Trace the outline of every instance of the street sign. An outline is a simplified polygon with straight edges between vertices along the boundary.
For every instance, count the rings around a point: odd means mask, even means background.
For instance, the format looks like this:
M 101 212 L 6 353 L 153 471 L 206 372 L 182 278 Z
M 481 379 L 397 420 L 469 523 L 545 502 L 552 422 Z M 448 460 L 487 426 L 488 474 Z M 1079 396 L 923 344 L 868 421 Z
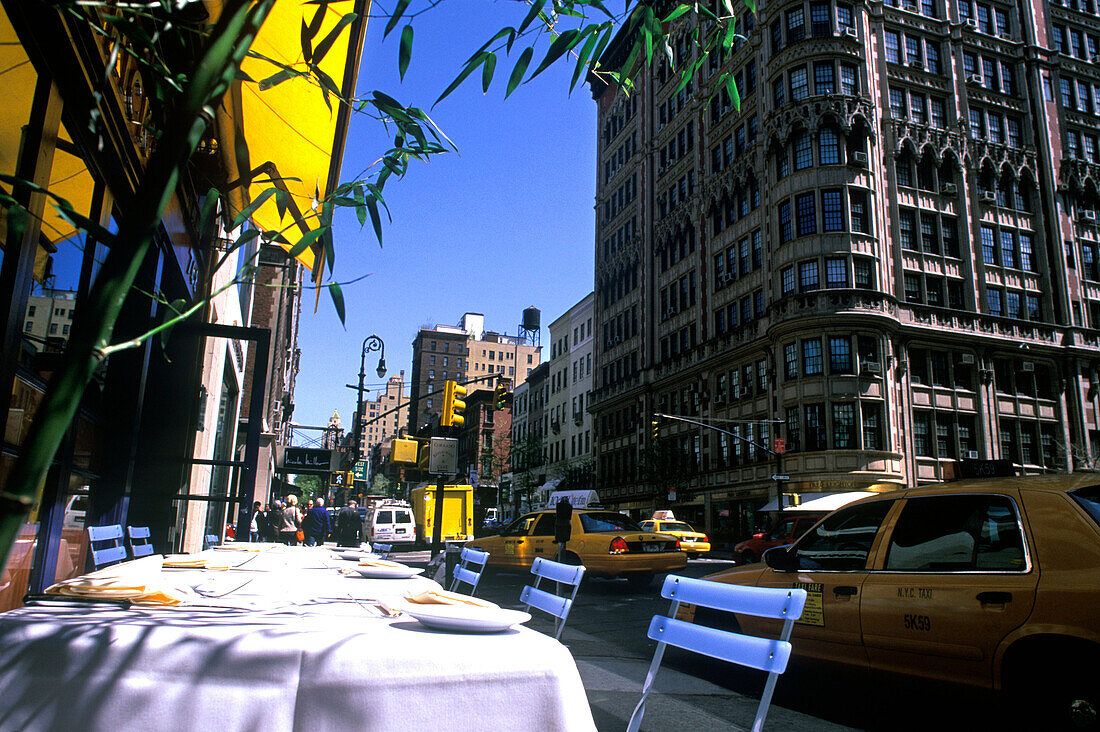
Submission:
M 785 438 L 774 438 L 773 451 L 777 454 L 785 454 Z
M 355 463 L 353 471 L 355 480 L 367 480 L 367 475 L 368 461 L 364 460 L 360 460 Z
M 458 442 L 457 438 L 431 437 L 428 472 L 437 475 L 454 475 L 457 471 L 457 452 Z
M 783 482 L 790 481 L 790 476 L 785 474 L 772 474 L 770 477 L 771 480 L 779 482 Z

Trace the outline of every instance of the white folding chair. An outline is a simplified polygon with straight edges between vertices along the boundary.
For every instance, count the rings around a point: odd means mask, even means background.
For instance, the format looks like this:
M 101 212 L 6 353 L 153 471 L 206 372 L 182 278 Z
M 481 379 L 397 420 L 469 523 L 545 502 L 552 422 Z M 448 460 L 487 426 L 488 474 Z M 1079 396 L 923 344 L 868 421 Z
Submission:
M 94 565 L 96 569 L 128 559 L 127 550 L 123 541 L 123 529 L 120 525 L 96 526 L 87 527 L 90 548 Z M 107 542 L 111 542 L 110 546 L 96 549 L 95 544 L 99 542 Z
M 383 544 L 375 543 L 371 545 L 371 552 L 381 558 L 387 558 L 392 550 L 392 545 L 388 544 Z
M 533 561 L 531 572 L 537 577 L 534 586 L 527 585 L 522 589 L 520 600 L 529 610 L 532 606 L 555 617 L 555 639 L 559 639 L 586 569 L 583 565 L 570 565 L 556 562 L 539 557 Z M 572 585 L 573 589 L 569 597 L 564 597 L 538 588 L 542 578 L 563 584 Z
M 129 540 L 131 555 L 134 558 L 152 555 L 155 550 L 149 540 L 151 535 L 151 530 L 147 527 L 141 527 L 127 526 L 127 532 Z M 140 543 L 134 540 L 142 540 Z
M 723 584 L 719 582 L 667 575 L 660 595 L 672 601 L 668 616 L 654 616 L 648 630 L 648 638 L 659 641 L 643 687 L 642 696 L 630 719 L 627 732 L 638 732 L 645 710 L 645 702 L 660 666 L 666 646 L 671 645 L 708 656 L 767 672 L 768 676 L 752 727 L 752 732 L 761 732 L 778 676 L 785 671 L 791 652 L 790 636 L 795 622 L 802 614 L 807 595 L 804 589 L 763 588 Z M 779 639 L 755 637 L 695 624 L 674 619 L 681 602 L 715 609 L 756 616 L 784 620 Z
M 459 564 L 454 568 L 454 575 L 449 591 L 455 592 L 461 581 L 471 586 L 469 594 L 474 596 L 479 580 L 489 556 L 488 552 L 481 551 L 465 546 L 461 551 Z
M 210 549 L 215 547 L 219 545 L 220 541 L 218 536 L 213 534 L 209 534 L 204 537 L 204 542 L 205 544 L 204 549 Z

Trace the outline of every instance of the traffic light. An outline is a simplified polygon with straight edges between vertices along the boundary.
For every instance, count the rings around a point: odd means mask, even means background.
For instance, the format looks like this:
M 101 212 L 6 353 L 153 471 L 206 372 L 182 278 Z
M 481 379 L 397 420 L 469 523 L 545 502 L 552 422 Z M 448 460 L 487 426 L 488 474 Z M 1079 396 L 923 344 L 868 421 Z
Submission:
M 495 410 L 504 410 L 506 403 L 508 390 L 503 378 L 498 379 L 494 390 L 494 406 Z
M 659 435 L 659 427 L 660 423 L 659 419 L 651 419 L 652 437 L 653 440 L 657 440 Z
M 452 380 L 445 381 L 443 408 L 440 420 L 440 425 L 461 427 L 464 423 L 464 417 L 461 413 L 465 408 L 466 404 L 461 398 L 467 394 L 467 388 Z

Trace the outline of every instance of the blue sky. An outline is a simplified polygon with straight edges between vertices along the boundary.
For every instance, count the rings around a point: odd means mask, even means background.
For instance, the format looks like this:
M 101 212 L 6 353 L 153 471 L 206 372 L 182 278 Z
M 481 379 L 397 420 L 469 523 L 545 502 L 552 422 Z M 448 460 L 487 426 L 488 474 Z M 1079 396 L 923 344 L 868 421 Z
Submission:
M 533 305 L 542 311 L 544 357 L 548 351 L 548 324 L 591 291 L 593 282 L 596 105 L 582 80 L 570 95 L 571 64 L 559 63 L 503 100 L 504 88 L 515 60 L 500 58 L 489 94 L 482 94 L 479 71 L 429 113 L 460 150 L 437 158 L 427 165 L 414 162 L 406 178 L 389 182 L 384 193 L 394 221 L 385 224 L 381 249 L 369 224 L 362 230 L 353 212 L 341 212 L 336 223 L 336 278 L 344 282 L 369 273 L 369 277 L 344 288 L 347 309 L 346 328 L 340 324 L 326 293 L 314 315 L 312 293 L 306 292 L 299 341 L 302 355 L 296 390 L 294 421 L 300 425 L 324 425 L 335 408 L 348 429 L 355 406 L 355 391 L 343 385 L 357 382 L 362 341 L 373 333 L 384 339 L 388 376 L 403 369 L 411 379 L 411 343 L 421 325 L 455 324 L 466 311 L 484 313 L 486 329 L 515 334 L 524 308 Z M 383 41 L 384 20 L 370 20 L 357 90 L 361 96 L 376 88 L 406 104 L 428 109 L 478 47 L 502 26 L 519 24 L 526 5 L 500 1 L 493 3 L 447 2 L 416 18 L 412 59 L 403 84 L 397 74 L 397 45 L 400 27 Z M 353 119 L 343 163 L 343 179 L 353 176 L 383 152 L 391 141 L 376 122 L 361 116 Z M 377 388 L 377 354 L 368 354 L 366 384 Z

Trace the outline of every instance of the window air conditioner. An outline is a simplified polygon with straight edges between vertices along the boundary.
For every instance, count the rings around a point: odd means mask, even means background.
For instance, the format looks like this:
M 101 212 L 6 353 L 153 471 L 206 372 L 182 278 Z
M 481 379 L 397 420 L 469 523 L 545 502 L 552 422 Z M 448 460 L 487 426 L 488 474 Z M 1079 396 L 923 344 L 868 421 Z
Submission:
M 854 39 L 858 39 L 858 31 L 853 27 L 845 27 L 843 33 L 846 36 Z
M 971 74 L 966 79 L 967 83 L 976 85 L 981 86 L 983 82 L 981 75 L 977 74 Z
M 960 362 L 964 364 L 975 364 L 975 358 L 973 354 L 967 353 L 962 353 L 960 356 Z
M 751 387 L 746 386 L 742 386 L 744 387 L 741 387 L 741 396 L 750 396 L 751 394 Z
M 862 370 L 866 373 L 877 374 L 881 374 L 882 370 L 882 366 L 880 362 L 867 361 L 862 364 Z
M 1034 363 L 1029 361 L 1025 361 L 1021 363 L 1021 370 L 1024 372 L 1034 372 L 1035 368 Z
M 996 203 L 996 194 L 991 191 L 984 191 L 981 196 L 982 200 L 987 203 Z
M 271 405 L 273 414 L 280 412 L 282 405 L 280 400 L 273 400 Z
M 857 151 L 852 153 L 850 161 L 850 164 L 859 167 L 866 167 L 868 162 L 867 152 Z
M 967 452 L 967 458 L 972 460 L 980 458 L 979 457 L 979 452 L 975 450 L 972 450 Z
M 724 404 L 725 400 L 725 394 L 719 394 L 714 397 L 714 404 L 719 405 Z
M 1096 212 L 1091 209 L 1083 209 L 1082 212 L 1082 218 L 1086 220 L 1093 221 L 1096 219 Z
M 915 61 L 908 64 L 909 68 L 916 70 L 924 71 L 924 64 L 919 61 Z
M 952 196 L 956 196 L 958 191 L 957 186 L 952 183 L 945 183 L 940 186 L 940 191 L 941 195 Z
M 974 30 L 978 29 L 978 21 L 973 18 L 969 18 L 965 20 L 965 25 Z

